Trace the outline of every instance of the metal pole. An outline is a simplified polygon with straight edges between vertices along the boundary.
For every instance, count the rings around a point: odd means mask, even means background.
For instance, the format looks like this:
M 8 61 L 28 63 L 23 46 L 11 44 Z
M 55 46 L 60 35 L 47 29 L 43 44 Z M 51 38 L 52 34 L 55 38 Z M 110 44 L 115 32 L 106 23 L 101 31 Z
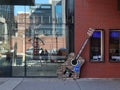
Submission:
M 27 64 L 26 59 L 26 55 L 24 56 L 25 58 L 24 57 L 25 61 L 25 74 L 24 72 L 25 76 L 24 74 L 25 78 L 27 75 Z M 26 6 L 24 6 L 25 14 L 25 31 L 26 29 Z M 25 45 L 25 47 L 24 47 L 26 51 L 26 43 L 25 41 L 24 43 Z M 24 38 L 24 41 L 26 40 L 26 35 Z M 27 32 L 23 33 L 26 34 L 26 33 Z M 25 55 L 25 52 L 24 53 Z

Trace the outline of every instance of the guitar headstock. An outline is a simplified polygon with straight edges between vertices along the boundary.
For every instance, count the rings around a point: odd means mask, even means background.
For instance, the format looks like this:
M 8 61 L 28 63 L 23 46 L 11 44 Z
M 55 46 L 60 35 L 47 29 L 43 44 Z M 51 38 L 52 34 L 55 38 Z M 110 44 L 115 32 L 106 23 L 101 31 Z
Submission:
M 95 30 L 91 28 L 89 28 L 87 33 L 90 38 Z

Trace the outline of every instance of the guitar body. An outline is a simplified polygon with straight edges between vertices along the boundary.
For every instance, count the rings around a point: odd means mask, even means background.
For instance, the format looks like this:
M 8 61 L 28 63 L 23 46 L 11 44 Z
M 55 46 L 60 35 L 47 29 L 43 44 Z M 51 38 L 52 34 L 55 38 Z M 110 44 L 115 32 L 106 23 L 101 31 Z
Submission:
M 72 78 L 76 79 L 79 78 L 81 68 L 85 61 L 81 56 L 80 56 L 82 52 L 85 47 L 85 46 L 87 43 L 89 39 L 92 35 L 95 30 L 91 28 L 89 28 L 87 34 L 88 34 L 88 38 L 86 38 L 86 40 L 84 42 L 77 55 L 74 54 L 76 53 L 70 53 L 68 56 L 67 60 L 58 68 L 57 72 L 58 78 Z
M 78 62 L 77 65 L 74 66 L 71 64 L 71 60 L 75 58 L 75 56 L 76 58 L 75 53 L 70 53 L 68 56 L 67 60 L 62 64 L 61 65 L 58 69 L 57 72 L 58 78 L 72 78 L 76 79 L 79 78 L 80 72 L 80 70 L 85 61 L 82 57 L 79 57 L 77 61 Z

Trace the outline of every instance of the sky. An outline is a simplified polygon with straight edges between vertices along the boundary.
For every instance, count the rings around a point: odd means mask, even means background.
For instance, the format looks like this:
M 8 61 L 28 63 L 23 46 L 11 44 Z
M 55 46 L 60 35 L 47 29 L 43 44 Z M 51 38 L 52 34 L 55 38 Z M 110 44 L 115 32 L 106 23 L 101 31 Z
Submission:
M 29 7 L 27 6 L 23 7 L 25 6 L 15 6 L 14 12 L 16 16 L 17 14 L 17 12 L 24 12 L 29 10 Z M 36 3 L 44 4 L 49 3 L 49 0 L 35 0 L 35 4 Z

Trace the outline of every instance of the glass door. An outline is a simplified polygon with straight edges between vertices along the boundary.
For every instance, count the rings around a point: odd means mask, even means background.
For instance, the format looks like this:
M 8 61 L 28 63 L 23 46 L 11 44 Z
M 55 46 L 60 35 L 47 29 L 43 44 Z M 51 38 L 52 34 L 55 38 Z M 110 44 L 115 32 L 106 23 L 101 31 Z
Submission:
M 69 44 L 70 38 L 68 31 L 69 33 L 67 26 L 66 28 L 65 11 L 65 4 L 64 0 L 57 0 L 59 1 L 54 1 L 50 3 L 44 4 L 35 4 L 35 6 L 24 6 L 25 12 L 21 12 L 17 14 L 16 18 L 17 26 L 17 30 L 16 35 L 12 38 L 13 42 L 13 48 L 14 50 L 12 62 L 12 76 L 27 76 L 27 77 L 31 76 L 46 77 L 57 76 L 56 73 L 56 71 L 59 65 L 61 65 L 65 60 L 69 50 Z M 26 13 L 27 9 L 29 9 L 28 12 L 27 11 Z
M 25 37 L 26 45 L 25 43 L 26 51 L 26 62 L 26 76 L 56 76 L 56 71 L 59 65 L 64 62 L 65 59 L 67 54 L 66 41 L 66 32 L 65 34 L 66 28 L 65 23 L 62 22 L 62 9 L 61 2 L 58 3 L 56 2 L 55 6 L 50 4 L 42 5 L 39 4 L 35 6 L 32 6 L 30 7 L 31 13 L 29 17 L 30 17 L 27 23 L 29 23 L 28 30 L 24 33 L 26 33 Z

